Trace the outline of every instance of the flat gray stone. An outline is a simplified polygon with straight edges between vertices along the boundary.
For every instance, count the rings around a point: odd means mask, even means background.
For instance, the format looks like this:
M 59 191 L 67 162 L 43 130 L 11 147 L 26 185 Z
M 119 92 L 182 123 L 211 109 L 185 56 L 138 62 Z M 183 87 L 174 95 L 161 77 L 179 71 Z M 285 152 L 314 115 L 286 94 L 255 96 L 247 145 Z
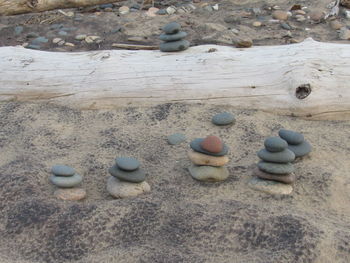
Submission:
M 261 161 L 258 164 L 259 169 L 265 172 L 273 174 L 288 174 L 294 172 L 294 168 L 293 164 L 289 163 L 282 164 L 278 163 L 274 163 Z
M 179 23 L 175 22 L 170 22 L 172 23 L 169 23 L 162 28 L 163 31 L 167 34 L 174 34 L 178 33 L 181 29 L 181 25 Z
M 270 152 L 265 149 L 261 149 L 257 154 L 259 158 L 267 162 L 278 163 L 288 163 L 294 161 L 295 157 L 295 155 L 292 151 L 288 149 L 284 149 L 283 151 L 279 152 Z
M 134 158 L 130 157 L 119 157 L 117 158 L 116 159 L 116 165 L 121 169 L 127 171 L 133 171 L 139 168 L 140 164 L 138 160 Z
M 120 169 L 115 165 L 110 168 L 109 169 L 109 173 L 113 176 L 123 181 L 134 183 L 140 183 L 144 181 L 145 179 L 145 174 L 144 170 L 139 168 L 139 169 L 132 171 L 125 171 Z
M 51 169 L 51 171 L 54 175 L 59 176 L 73 176 L 75 173 L 75 169 L 69 166 L 63 165 L 54 165 Z
M 43 37 L 38 37 L 34 39 L 30 42 L 35 45 L 39 45 L 45 43 L 47 43 L 49 40 L 47 38 Z
M 223 156 L 227 154 L 229 149 L 227 145 L 225 144 L 223 145 L 223 149 L 222 151 L 218 153 L 214 153 L 207 151 L 203 149 L 202 150 L 201 144 L 204 139 L 205 138 L 196 138 L 190 142 L 190 146 L 194 151 L 206 154 L 212 156 Z
M 186 50 L 190 45 L 190 43 L 186 40 L 180 40 L 178 41 L 169 42 L 161 43 L 160 46 L 160 50 L 163 52 L 173 52 Z
M 168 42 L 171 41 L 177 41 L 182 39 L 186 37 L 187 35 L 187 33 L 182 31 L 180 32 L 179 32 L 175 34 L 161 34 L 159 38 L 160 40 Z
M 83 179 L 81 175 L 77 174 L 72 175 L 74 176 L 68 176 L 70 177 L 64 176 L 59 176 L 51 175 L 49 181 L 50 179 L 51 183 L 59 187 L 64 188 L 70 188 L 74 187 L 78 185 L 82 182 Z
M 300 133 L 294 131 L 283 129 L 282 128 L 279 132 L 279 136 L 286 141 L 287 141 L 288 144 L 296 145 L 302 143 L 304 140 L 304 136 Z
M 222 167 L 204 166 L 198 166 L 194 164 L 189 167 L 189 171 L 192 177 L 197 180 L 201 181 L 210 182 L 215 182 L 222 181 L 227 179 L 229 175 L 229 173 L 226 167 Z
M 288 195 L 292 193 L 293 189 L 292 185 L 269 180 L 259 179 L 261 178 L 254 177 L 248 182 L 248 186 L 253 189 L 256 190 L 270 194 L 277 195 Z
M 178 133 L 174 133 L 176 134 L 173 134 L 167 137 L 167 140 L 170 145 L 177 145 L 181 143 L 186 140 L 186 136 L 184 134 Z
M 234 124 L 235 122 L 235 118 L 233 114 L 228 112 L 222 112 L 217 114 L 212 117 L 212 123 L 216 125 L 222 126 L 223 125 L 227 125 Z
M 288 148 L 288 143 L 284 140 L 279 137 L 275 136 L 277 137 L 270 137 L 265 140 L 264 143 L 265 148 L 270 152 L 280 152 Z
M 306 141 L 304 141 L 300 144 L 296 145 L 289 145 L 288 148 L 290 150 L 294 153 L 296 157 L 301 157 L 306 155 L 310 153 L 312 149 L 311 145 Z
M 292 173 L 284 175 L 279 175 L 267 173 L 263 171 L 262 171 L 257 167 L 256 167 L 253 172 L 253 175 L 258 177 L 262 179 L 275 181 L 284 183 L 289 184 L 295 183 L 296 177 L 294 173 Z

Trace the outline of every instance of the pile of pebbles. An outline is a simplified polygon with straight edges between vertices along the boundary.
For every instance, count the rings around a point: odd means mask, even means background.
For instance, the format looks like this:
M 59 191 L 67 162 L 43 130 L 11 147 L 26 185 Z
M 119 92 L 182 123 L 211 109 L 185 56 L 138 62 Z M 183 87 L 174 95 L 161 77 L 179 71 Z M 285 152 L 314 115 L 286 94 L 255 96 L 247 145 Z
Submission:
M 74 188 L 82 182 L 83 178 L 81 175 L 77 174 L 73 168 L 65 165 L 54 165 L 51 170 L 52 174 L 49 179 L 51 183 L 58 187 L 58 188 L 54 193 L 55 196 L 60 199 L 65 200 L 75 201 L 84 199 L 86 196 L 86 191 L 81 188 Z
M 165 42 L 160 44 L 160 50 L 164 52 L 169 52 L 182 51 L 187 49 L 190 45 L 189 41 L 183 39 L 187 36 L 187 33 L 182 31 L 181 30 L 181 25 L 176 22 L 171 22 L 163 27 L 164 34 L 161 34 L 159 38 Z
M 295 155 L 296 159 L 298 157 L 302 157 L 310 153 L 312 149 L 312 148 L 309 142 L 305 141 L 304 137 L 301 133 L 289 130 L 283 129 L 282 128 L 279 132 L 279 136 L 288 143 L 288 149 L 292 151 Z
M 146 176 L 144 170 L 140 168 L 140 164 L 138 160 L 134 158 L 130 157 L 117 157 L 115 165 L 109 168 L 109 172 L 112 176 L 109 177 L 107 181 L 107 190 L 109 194 L 116 198 L 125 198 L 137 196 L 144 193 L 151 191 L 149 184 L 145 180 Z
M 189 167 L 189 171 L 192 177 L 197 180 L 202 181 L 209 182 L 213 182 L 222 181 L 228 178 L 230 172 L 223 166 L 229 162 L 229 158 L 226 156 L 229 150 L 228 146 L 223 143 L 220 138 L 216 136 L 211 135 L 204 138 L 198 138 L 193 140 L 190 144 L 192 150 L 188 151 L 188 156 L 193 164 Z

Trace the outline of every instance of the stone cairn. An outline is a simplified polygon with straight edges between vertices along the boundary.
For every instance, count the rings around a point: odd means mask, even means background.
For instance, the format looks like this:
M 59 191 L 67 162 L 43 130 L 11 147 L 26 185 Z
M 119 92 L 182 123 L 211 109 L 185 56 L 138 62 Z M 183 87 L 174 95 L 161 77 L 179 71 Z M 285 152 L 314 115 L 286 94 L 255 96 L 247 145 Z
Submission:
M 74 188 L 82 182 L 83 178 L 81 175 L 77 174 L 73 168 L 65 165 L 56 165 L 51 168 L 52 175 L 49 179 L 51 183 L 58 187 L 58 188 L 54 193 L 55 196 L 60 199 L 65 200 L 75 201 L 84 199 L 86 196 L 86 191 L 81 188 Z
M 130 157 L 117 157 L 115 165 L 109 168 L 109 172 L 112 176 L 109 177 L 107 181 L 107 190 L 113 197 L 118 198 L 125 198 L 137 196 L 150 191 L 150 186 L 145 180 L 145 174 L 144 170 L 140 168 L 140 164 L 138 160 L 134 158 Z
M 228 178 L 229 174 L 227 168 L 223 166 L 228 163 L 229 159 L 226 155 L 227 155 L 229 149 L 218 137 L 211 135 L 204 138 L 198 138 L 193 140 L 190 144 L 191 149 L 188 153 L 189 158 L 193 164 L 189 167 L 189 171 L 192 177 L 197 180 L 201 181 L 212 182 L 222 181 Z
M 181 30 L 181 25 L 176 22 L 171 22 L 163 27 L 164 34 L 161 34 L 159 38 L 165 42 L 160 44 L 160 50 L 164 52 L 170 52 L 181 51 L 185 50 L 189 47 L 190 43 L 186 40 L 182 40 L 187 36 L 187 33 L 182 31 Z
M 312 149 L 311 145 L 306 140 L 305 142 L 304 136 L 300 133 L 294 131 L 282 129 L 279 132 L 279 136 L 288 143 L 288 149 L 290 150 L 294 153 L 296 158 L 298 157 L 302 157 L 310 153 Z

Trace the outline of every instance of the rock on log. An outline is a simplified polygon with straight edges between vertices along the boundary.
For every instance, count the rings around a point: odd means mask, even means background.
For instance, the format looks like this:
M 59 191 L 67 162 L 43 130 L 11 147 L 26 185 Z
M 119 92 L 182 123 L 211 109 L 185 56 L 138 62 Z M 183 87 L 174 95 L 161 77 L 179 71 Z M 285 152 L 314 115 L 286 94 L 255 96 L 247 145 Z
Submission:
M 21 101 L 45 100 L 71 106 L 89 109 L 110 108 L 129 105 L 147 105 L 167 102 L 208 103 L 232 105 L 241 108 L 257 109 L 276 113 L 320 119 L 350 119 L 350 47 L 346 44 L 321 43 L 308 39 L 302 43 L 290 45 L 256 47 L 245 49 L 211 45 L 196 46 L 180 53 L 163 53 L 159 51 L 110 50 L 73 53 L 63 53 L 36 51 L 19 47 L 0 47 L 0 101 L 16 100 Z
M 70 8 L 81 7 L 108 3 L 119 2 L 123 0 L 0 0 L 0 15 L 11 15 L 27 13 L 34 12 L 39 12 L 57 9 Z

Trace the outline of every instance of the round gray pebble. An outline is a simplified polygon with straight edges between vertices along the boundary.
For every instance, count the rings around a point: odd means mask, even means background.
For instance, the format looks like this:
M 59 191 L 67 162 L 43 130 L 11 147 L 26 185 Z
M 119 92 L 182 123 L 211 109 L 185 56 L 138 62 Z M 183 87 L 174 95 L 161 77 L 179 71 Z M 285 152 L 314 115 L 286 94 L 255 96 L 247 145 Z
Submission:
M 54 175 L 59 176 L 73 176 L 75 173 L 75 169 L 69 166 L 63 165 L 54 165 L 51 169 L 51 171 Z
M 177 41 L 182 39 L 186 37 L 187 35 L 187 33 L 185 32 L 179 32 L 175 34 L 161 34 L 159 38 L 160 40 L 168 42 L 171 41 Z
M 304 140 L 304 136 L 300 133 L 294 131 L 283 129 L 282 128 L 279 132 L 279 136 L 283 139 L 287 141 L 288 144 L 296 145 L 302 143 Z
M 258 168 L 263 171 L 268 173 L 275 174 L 288 174 L 293 172 L 294 171 L 294 167 L 293 164 L 289 163 L 282 164 L 278 163 L 274 163 L 261 161 L 261 162 L 258 163 Z
M 277 137 L 270 137 L 265 140 L 264 143 L 265 148 L 270 152 L 280 152 L 287 148 L 288 147 L 288 143 L 284 140 L 279 137 L 275 136 Z
M 219 113 L 213 116 L 212 121 L 213 124 L 221 126 L 224 125 L 228 125 L 233 124 L 235 123 L 235 119 L 234 115 L 228 112 L 221 112 L 223 113 Z
M 203 149 L 202 150 L 201 144 L 204 139 L 202 138 L 197 138 L 192 141 L 191 140 L 190 146 L 193 150 L 197 152 L 206 154 L 212 156 L 223 156 L 227 154 L 229 149 L 227 145 L 225 144 L 223 145 L 223 149 L 222 151 L 218 153 L 214 153 L 207 151 Z
M 267 162 L 280 163 L 288 163 L 294 161 L 295 157 L 295 155 L 291 150 L 285 149 L 283 151 L 279 152 L 270 152 L 265 149 L 261 149 L 257 154 L 259 158 Z
M 116 159 L 116 165 L 121 169 L 127 171 L 133 171 L 139 168 L 140 164 L 138 160 L 134 158 L 130 157 L 119 157 L 117 158 Z
M 174 133 L 176 134 L 173 134 L 167 137 L 167 140 L 170 145 L 177 145 L 181 143 L 186 140 L 186 136 L 184 134 L 178 133 Z
M 134 183 L 140 183 L 144 181 L 145 179 L 145 174 L 144 170 L 140 169 L 139 169 L 132 171 L 125 171 L 119 168 L 115 165 L 110 168 L 109 169 L 109 173 L 113 176 L 123 181 Z
M 163 31 L 167 34 L 174 34 L 178 33 L 181 29 L 181 25 L 179 23 L 175 22 L 170 22 L 172 23 L 169 23 L 162 28 Z
M 161 43 L 160 46 L 160 50 L 163 52 L 173 52 L 186 50 L 190 45 L 190 43 L 186 40 L 178 40 L 180 41 L 176 41 Z
M 289 145 L 288 148 L 290 150 L 294 153 L 296 157 L 301 157 L 306 155 L 311 152 L 312 148 L 310 144 L 306 141 L 304 141 L 300 144 L 296 145 Z
M 59 187 L 64 188 L 70 188 L 74 187 L 78 185 L 82 182 L 83 178 L 79 174 L 75 174 L 72 176 L 68 176 L 70 177 L 64 176 L 56 176 L 54 175 L 50 177 L 50 179 L 51 183 Z

